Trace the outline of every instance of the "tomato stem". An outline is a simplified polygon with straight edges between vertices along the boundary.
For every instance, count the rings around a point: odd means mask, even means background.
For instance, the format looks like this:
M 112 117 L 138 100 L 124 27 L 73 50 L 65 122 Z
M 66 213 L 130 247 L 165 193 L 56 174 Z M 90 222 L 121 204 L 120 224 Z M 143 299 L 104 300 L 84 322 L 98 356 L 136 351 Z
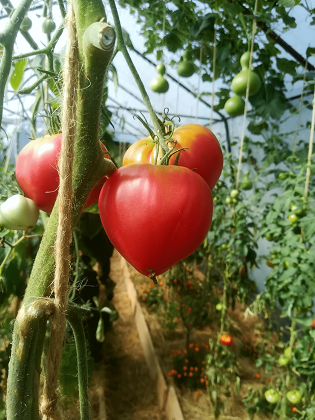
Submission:
M 167 153 L 169 149 L 166 144 L 165 140 L 163 136 L 164 132 L 164 126 L 162 122 L 156 115 L 154 111 L 148 95 L 141 79 L 135 67 L 126 47 L 123 37 L 120 21 L 115 2 L 115 0 L 109 0 L 109 2 L 113 17 L 117 36 L 118 47 L 122 53 L 125 59 L 136 82 L 145 104 L 147 108 L 154 126 L 155 131 L 160 143 L 163 154 Z

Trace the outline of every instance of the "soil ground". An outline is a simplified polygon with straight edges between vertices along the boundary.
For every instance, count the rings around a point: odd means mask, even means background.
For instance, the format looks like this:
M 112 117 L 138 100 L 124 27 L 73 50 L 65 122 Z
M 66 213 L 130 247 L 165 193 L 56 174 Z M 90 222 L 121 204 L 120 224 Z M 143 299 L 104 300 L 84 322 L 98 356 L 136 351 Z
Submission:
M 112 301 L 119 314 L 119 318 L 114 322 L 111 331 L 107 333 L 104 345 L 104 356 L 106 387 L 105 391 L 107 411 L 107 420 L 165 420 L 164 414 L 159 411 L 154 384 L 149 374 L 141 344 L 138 337 L 136 326 L 134 321 L 130 303 L 123 277 L 119 256 L 117 252 L 114 252 L 111 262 L 111 268 L 110 277 L 116 284 L 114 291 L 114 297 Z

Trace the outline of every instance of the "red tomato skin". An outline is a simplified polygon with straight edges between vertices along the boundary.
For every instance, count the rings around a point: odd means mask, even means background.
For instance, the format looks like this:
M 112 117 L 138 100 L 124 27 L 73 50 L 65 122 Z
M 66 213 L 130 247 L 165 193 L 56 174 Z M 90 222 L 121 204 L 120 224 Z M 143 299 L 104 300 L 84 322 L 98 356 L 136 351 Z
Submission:
M 193 169 L 206 181 L 212 191 L 221 174 L 223 166 L 223 154 L 219 142 L 215 136 L 207 127 L 196 124 L 188 124 L 177 128 L 174 132 L 172 139 L 178 142 L 175 149 L 176 150 L 183 147 L 187 147 L 190 150 L 181 151 L 180 156 L 178 161 L 178 165 Z M 170 160 L 170 164 L 174 164 L 176 158 L 175 154 Z
M 153 270 L 156 275 L 162 274 L 173 265 L 188 256 L 200 246 L 208 231 L 212 220 L 213 204 L 211 192 L 208 186 L 200 176 L 187 168 L 172 166 L 163 166 L 147 164 L 133 164 L 121 167 L 113 173 L 104 185 L 99 198 L 99 210 L 102 223 L 109 238 L 119 253 L 141 273 L 146 276 L 150 274 L 149 269 Z
M 21 188 L 27 197 L 33 200 L 40 209 L 48 213 L 51 213 L 58 194 L 59 181 L 59 177 L 57 169 L 61 148 L 62 134 L 47 136 L 29 142 L 21 151 L 17 159 L 16 166 L 16 178 Z M 102 187 L 101 185 L 92 189 L 84 206 L 84 210 L 96 202 Z M 104 183 L 108 178 L 104 177 L 97 183 Z M 102 149 L 106 152 L 106 148 L 101 144 Z M 108 158 L 108 155 L 103 156 Z
M 196 173 L 203 177 L 212 191 L 219 178 L 223 167 L 223 156 L 221 148 L 217 139 L 213 133 L 209 129 L 204 126 L 196 124 L 189 124 L 178 127 L 174 132 L 172 139 L 178 142 L 175 149 L 186 148 L 190 150 L 184 150 L 180 152 L 180 156 L 178 162 L 178 166 L 186 167 L 190 169 L 194 169 Z M 123 165 L 134 163 L 154 163 L 155 149 L 155 144 L 150 137 L 138 141 L 131 146 L 125 154 L 123 161 Z M 170 160 L 170 166 L 175 164 L 176 154 Z M 171 142 L 169 148 L 173 147 Z

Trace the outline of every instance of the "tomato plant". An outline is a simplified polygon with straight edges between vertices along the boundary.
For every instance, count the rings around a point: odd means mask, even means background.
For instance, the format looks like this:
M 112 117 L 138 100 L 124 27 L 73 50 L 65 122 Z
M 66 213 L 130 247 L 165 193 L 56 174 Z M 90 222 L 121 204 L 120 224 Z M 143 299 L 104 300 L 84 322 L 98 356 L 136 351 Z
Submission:
M 99 211 L 104 228 L 109 238 L 117 250 L 141 273 L 145 275 L 159 275 L 197 249 L 204 239 L 210 226 L 212 217 L 212 198 L 210 189 L 203 179 L 197 174 L 183 167 L 145 164 L 134 164 L 122 167 L 113 174 L 104 185 L 99 198 Z
M 270 389 L 265 392 L 265 397 L 267 401 L 271 404 L 276 404 L 279 400 L 280 396 L 277 390 L 273 389 Z
M 281 355 L 278 360 L 279 365 L 281 366 L 285 366 L 289 363 L 290 359 L 284 355 Z
M 223 155 L 218 141 L 212 132 L 207 128 L 201 125 L 195 124 L 189 124 L 178 127 L 174 132 L 172 139 L 168 144 L 171 149 L 176 141 L 175 151 L 181 148 L 188 148 L 188 150 L 182 150 L 178 161 L 177 165 L 192 169 L 205 179 L 212 191 L 219 178 L 222 171 L 223 163 Z M 155 144 L 152 139 L 148 138 L 137 141 L 125 153 L 123 161 L 123 165 L 127 165 L 131 163 L 154 163 L 156 152 Z M 174 165 L 177 156 L 171 156 L 169 164 Z
M 301 401 L 302 397 L 302 395 L 300 391 L 298 390 L 292 390 L 287 392 L 286 397 L 289 402 L 295 405 L 300 403 L 299 402 Z
M 23 148 L 18 156 L 16 163 L 16 178 L 21 188 L 29 199 L 30 197 L 41 210 L 51 213 L 58 194 L 59 178 L 57 168 L 61 147 L 62 135 L 47 136 L 31 141 Z M 103 184 L 107 178 L 103 177 L 92 190 L 88 197 L 84 207 L 86 209 L 97 201 Z M 107 149 L 100 143 L 103 151 Z M 109 157 L 105 153 L 104 157 Z
M 56 28 L 56 25 L 52 19 L 47 17 L 46 19 L 45 17 L 42 23 L 42 29 L 43 33 L 48 34 L 48 35 L 52 33 Z
M 1 204 L 0 209 L 0 225 L 8 229 L 15 230 L 30 230 L 36 225 L 39 215 L 39 210 L 35 203 L 30 199 L 18 194 L 10 197 L 5 202 Z
M 32 22 L 30 18 L 26 16 L 23 20 L 21 24 L 21 29 L 25 31 L 29 31 L 30 30 L 32 26 Z
M 233 341 L 233 339 L 231 335 L 227 334 L 222 334 L 220 338 L 221 345 L 222 344 L 226 346 L 228 346 L 232 345 Z

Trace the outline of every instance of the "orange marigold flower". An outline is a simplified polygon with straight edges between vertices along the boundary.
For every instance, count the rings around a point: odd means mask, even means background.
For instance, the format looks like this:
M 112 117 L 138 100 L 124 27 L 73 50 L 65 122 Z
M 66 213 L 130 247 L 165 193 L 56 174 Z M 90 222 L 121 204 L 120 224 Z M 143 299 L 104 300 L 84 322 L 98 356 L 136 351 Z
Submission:
M 203 367 L 200 369 L 203 371 L 206 369 Z
M 143 288 L 142 293 L 145 293 L 145 290 Z
M 177 284 L 177 279 L 174 279 L 174 284 Z
M 179 318 L 178 317 L 177 322 L 180 322 L 181 320 L 181 318 Z
M 163 286 L 163 282 L 158 283 L 161 285 L 159 286 Z
M 255 378 L 258 379 L 262 378 L 261 377 L 261 375 L 259 374 L 255 374 Z
M 194 370 L 197 371 L 198 371 L 198 367 L 195 367 Z
M 178 307 L 175 309 L 179 311 L 181 309 Z
M 187 376 L 187 374 L 188 373 L 184 372 L 184 376 Z
M 202 364 L 205 365 L 207 363 L 204 361 L 202 361 Z
M 145 301 L 145 298 L 143 296 L 142 301 Z
M 177 354 L 180 355 L 181 355 L 181 351 L 179 350 L 177 350 Z
M 189 376 L 192 377 L 193 375 L 193 373 L 191 372 L 189 372 Z
M 192 367 L 190 367 L 190 369 L 192 372 L 194 368 Z
M 169 373 L 168 371 L 168 376 L 172 376 L 173 374 L 171 370 Z
M 207 387 L 209 384 L 209 382 L 204 383 L 206 384 Z
M 181 374 L 178 374 L 177 377 L 180 378 L 181 378 Z
M 201 378 L 200 381 L 202 383 L 204 383 L 204 378 Z
M 198 346 L 197 348 L 196 346 L 195 351 L 198 352 L 199 350 Z
M 183 349 L 183 353 L 186 354 L 187 354 L 187 350 L 185 349 Z
M 190 343 L 189 346 L 189 348 L 193 348 L 194 347 L 194 343 Z
M 183 369 L 185 372 L 187 370 L 187 366 L 184 366 Z
M 171 353 L 174 354 L 175 352 L 175 350 L 171 350 Z
M 185 363 L 188 363 L 190 361 L 187 359 L 185 359 Z
M 195 396 L 198 397 L 199 395 L 199 391 L 196 390 L 195 392 Z

